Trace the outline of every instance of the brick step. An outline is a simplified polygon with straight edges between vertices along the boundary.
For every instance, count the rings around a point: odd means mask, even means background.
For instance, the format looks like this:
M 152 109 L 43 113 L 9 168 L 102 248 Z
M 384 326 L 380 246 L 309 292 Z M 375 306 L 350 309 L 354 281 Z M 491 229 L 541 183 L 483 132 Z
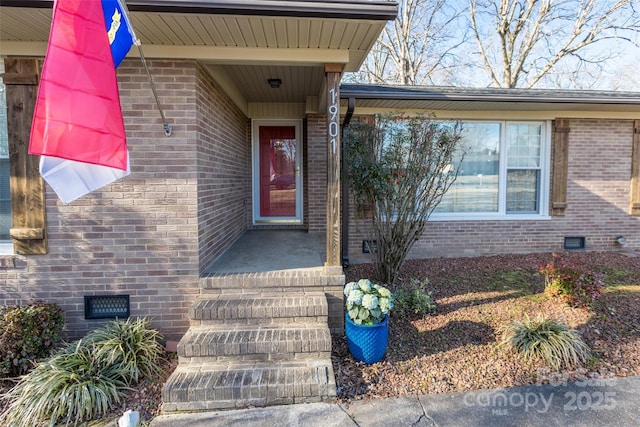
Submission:
M 219 361 L 277 361 L 325 358 L 330 360 L 331 350 L 331 335 L 326 325 L 308 324 L 304 325 L 286 325 L 263 327 L 239 326 L 232 329 L 207 326 L 191 327 L 178 345 L 179 364 L 205 363 Z
M 336 390 L 333 368 L 329 360 L 275 363 L 226 363 L 204 364 L 197 368 L 178 366 L 163 388 L 163 412 L 196 411 L 243 408 L 249 406 L 261 406 L 331 401 L 335 398 Z
M 233 294 L 207 295 L 194 302 L 189 311 L 189 317 L 192 326 L 203 325 L 267 325 L 301 323 L 313 323 L 326 325 L 328 313 L 327 300 L 324 293 L 320 292 L 280 293 L 276 292 L 267 294 L 256 293 L 252 294 Z
M 344 278 L 341 267 L 330 269 L 320 267 L 312 268 L 255 273 L 219 273 L 200 278 L 200 287 L 205 294 L 211 293 L 216 294 L 232 292 L 240 293 L 245 292 L 254 292 L 258 289 L 263 289 L 270 292 L 284 292 L 293 289 L 334 286 L 344 287 Z

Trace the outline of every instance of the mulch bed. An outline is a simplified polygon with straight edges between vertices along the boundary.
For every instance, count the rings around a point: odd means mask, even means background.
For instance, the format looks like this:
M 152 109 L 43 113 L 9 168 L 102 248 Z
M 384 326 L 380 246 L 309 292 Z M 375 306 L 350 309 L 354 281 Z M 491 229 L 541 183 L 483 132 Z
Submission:
M 449 258 L 410 260 L 404 266 L 398 286 L 412 278 L 429 278 L 428 288 L 437 304 L 437 311 L 432 316 L 390 316 L 389 346 L 384 361 L 368 366 L 354 360 L 348 352 L 345 337 L 334 336 L 333 362 L 338 388 L 338 399 L 343 402 L 380 397 L 395 397 L 420 394 L 444 393 L 545 383 L 550 381 L 640 375 L 640 257 L 636 254 L 580 252 L 566 254 L 605 274 L 606 292 L 591 310 L 570 307 L 544 295 L 544 277 L 538 273 L 539 267 L 551 260 L 552 254 L 507 255 L 467 258 Z M 585 341 L 593 349 L 593 357 L 586 366 L 554 371 L 541 362 L 525 362 L 513 352 L 498 346 L 500 327 L 513 320 L 520 320 L 527 314 L 532 317 L 539 313 L 561 320 L 579 331 Z M 372 277 L 372 265 L 351 266 L 347 272 L 347 282 Z
M 384 360 L 371 366 L 356 362 L 349 354 L 344 336 L 334 336 L 332 358 L 338 389 L 338 400 L 344 403 L 377 397 L 397 397 L 410 395 L 454 392 L 545 383 L 550 381 L 640 375 L 640 255 L 610 252 L 577 252 L 568 255 L 605 274 L 607 290 L 592 310 L 569 307 L 544 295 L 544 279 L 538 272 L 539 266 L 551 260 L 551 254 L 506 255 L 470 258 L 448 258 L 409 260 L 404 266 L 398 286 L 412 278 L 429 278 L 428 288 L 437 304 L 437 311 L 429 317 L 390 315 L 389 346 Z M 553 371 L 540 362 L 525 363 L 515 354 L 498 346 L 499 328 L 507 322 L 522 318 L 525 313 L 533 316 L 539 313 L 562 320 L 580 332 L 595 354 L 589 365 L 569 370 Z M 115 421 L 126 409 L 139 410 L 143 419 L 148 421 L 160 413 L 162 386 L 178 362 L 174 353 L 164 362 L 164 378 L 141 381 L 104 420 Z M 350 266 L 346 273 L 348 281 L 372 277 L 373 268 L 370 264 Z M 12 383 L 0 381 L 0 393 L 7 390 Z M 0 413 L 6 410 L 6 401 L 0 398 Z

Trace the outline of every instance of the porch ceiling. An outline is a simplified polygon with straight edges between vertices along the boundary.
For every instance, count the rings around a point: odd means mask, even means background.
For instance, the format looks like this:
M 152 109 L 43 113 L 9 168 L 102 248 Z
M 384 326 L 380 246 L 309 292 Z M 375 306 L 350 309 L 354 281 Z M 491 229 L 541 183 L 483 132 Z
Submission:
M 346 72 L 357 70 L 388 20 L 394 18 L 398 8 L 394 1 L 380 0 L 312 1 L 256 0 L 197 0 L 193 1 L 143 0 L 127 0 L 132 24 L 148 58 L 168 58 L 195 59 L 230 76 L 246 102 L 305 102 L 305 96 L 317 95 L 321 88 L 324 63 L 342 63 Z M 44 56 L 46 49 L 52 14 L 52 0 L 3 0 L 0 12 L 0 55 Z M 284 82 L 280 90 L 273 90 L 266 83 L 266 78 L 278 77 Z M 138 52 L 133 48 L 130 55 L 136 57 Z

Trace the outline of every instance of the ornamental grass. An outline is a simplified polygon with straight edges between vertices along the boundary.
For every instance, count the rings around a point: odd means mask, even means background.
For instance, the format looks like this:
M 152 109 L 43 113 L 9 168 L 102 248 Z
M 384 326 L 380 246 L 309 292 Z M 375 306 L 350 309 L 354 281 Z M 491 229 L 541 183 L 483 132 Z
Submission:
M 502 338 L 500 344 L 514 349 L 525 359 L 529 361 L 539 357 L 555 370 L 563 366 L 570 367 L 586 363 L 590 356 L 590 350 L 588 346 L 582 339 L 577 331 L 554 319 L 545 318 L 539 315 L 533 320 L 527 314 L 522 321 L 515 321 L 505 326 L 502 331 Z
M 54 426 L 59 424 L 76 425 L 85 420 L 95 419 L 105 415 L 114 405 L 119 403 L 130 386 L 144 376 L 154 376 L 159 373 L 163 349 L 157 341 L 160 337 L 157 331 L 149 329 L 149 322 L 145 319 L 130 320 L 124 321 L 113 321 L 92 332 L 84 338 L 60 350 L 50 358 L 40 363 L 17 383 L 6 395 L 10 403 L 9 409 L 0 416 L 0 424 L 15 427 Z

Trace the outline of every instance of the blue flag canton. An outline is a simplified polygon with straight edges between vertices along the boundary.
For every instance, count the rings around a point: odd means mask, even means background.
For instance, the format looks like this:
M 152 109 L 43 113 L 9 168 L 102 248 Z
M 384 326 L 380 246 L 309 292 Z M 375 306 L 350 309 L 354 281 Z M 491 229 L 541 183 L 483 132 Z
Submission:
M 107 32 L 111 49 L 114 65 L 117 68 L 128 53 L 135 40 L 135 36 L 127 16 L 119 0 L 101 0 Z

